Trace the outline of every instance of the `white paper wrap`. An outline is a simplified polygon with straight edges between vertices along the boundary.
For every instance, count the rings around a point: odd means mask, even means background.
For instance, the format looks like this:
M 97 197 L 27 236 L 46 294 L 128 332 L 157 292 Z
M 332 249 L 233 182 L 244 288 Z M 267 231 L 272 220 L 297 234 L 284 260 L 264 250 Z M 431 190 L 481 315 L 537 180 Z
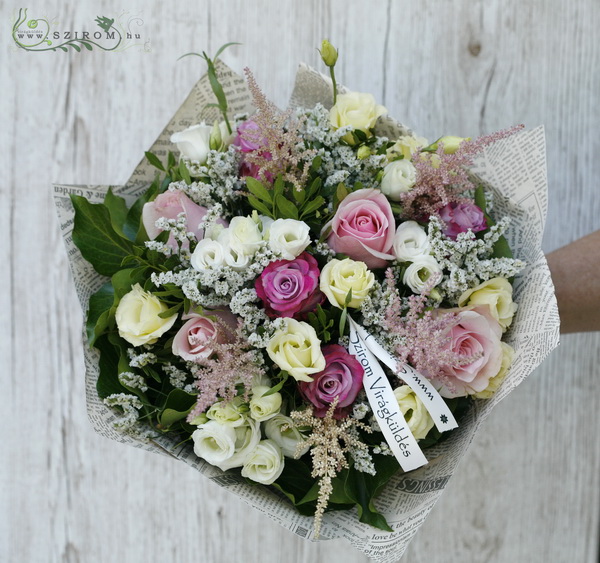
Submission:
M 559 334 L 558 312 L 550 274 L 540 245 L 547 211 L 547 195 L 544 130 L 539 128 L 517 134 L 489 146 L 478 158 L 471 171 L 495 192 L 495 217 L 508 214 L 513 220 L 506 236 L 515 255 L 528 263 L 527 269 L 516 278 L 514 297 L 519 306 L 514 322 L 505 339 L 515 350 L 514 364 L 498 392 L 489 401 L 477 400 L 447 441 L 424 451 L 429 464 L 414 471 L 396 475 L 376 501 L 377 508 L 383 513 L 394 532 L 384 532 L 359 522 L 355 511 L 326 513 L 321 530 L 321 540 L 343 537 L 378 563 L 391 563 L 397 561 L 441 494 L 480 425 L 497 403 L 526 378 L 558 344 Z M 170 455 L 192 466 L 205 476 L 233 493 L 286 528 L 303 537 L 312 539 L 312 518 L 302 516 L 279 494 L 265 487 L 249 486 L 238 476 L 225 473 L 196 457 L 189 445 L 178 445 L 178 440 L 164 436 L 148 444 L 138 442 L 115 431 L 112 426 L 115 416 L 99 399 L 95 390 L 99 355 L 84 342 L 86 371 L 86 390 L 89 418 L 96 431 L 104 436 L 145 449 Z M 69 197 L 70 192 L 84 196 L 93 202 L 101 202 L 109 186 L 54 185 L 55 201 L 63 238 L 66 245 L 76 289 L 84 311 L 90 295 L 106 281 L 82 258 L 71 237 L 74 213 Z M 205 105 L 215 101 L 206 75 L 196 85 L 150 149 L 164 161 L 168 150 L 175 150 L 169 141 L 171 134 L 200 121 L 200 115 Z M 331 106 L 331 87 L 328 78 L 301 64 L 289 105 L 311 107 L 318 101 Z M 233 114 L 251 110 L 251 99 L 243 79 L 219 62 L 219 74 Z M 137 167 L 126 186 L 110 186 L 130 203 L 153 181 L 155 171 L 144 158 Z M 392 138 L 410 131 L 387 117 L 378 123 L 378 133 Z M 207 122 L 218 117 L 216 108 L 202 113 Z

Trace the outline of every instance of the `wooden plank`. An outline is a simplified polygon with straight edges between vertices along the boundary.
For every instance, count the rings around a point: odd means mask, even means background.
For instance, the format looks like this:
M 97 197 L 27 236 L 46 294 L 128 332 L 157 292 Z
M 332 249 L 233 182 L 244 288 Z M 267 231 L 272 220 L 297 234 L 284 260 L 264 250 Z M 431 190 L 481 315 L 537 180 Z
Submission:
M 5 173 L 0 189 L 1 244 L 4 336 L 0 341 L 3 389 L 9 397 L 1 469 L 0 561 L 108 562 L 113 561 L 227 561 L 360 562 L 368 560 L 343 542 L 308 543 L 284 531 L 184 465 L 97 437 L 86 421 L 80 327 L 81 316 L 69 276 L 50 196 L 50 182 L 122 183 L 205 68 L 199 58 L 176 59 L 186 51 L 215 50 L 229 40 L 245 44 L 226 51 L 222 58 L 235 70 L 249 65 L 265 92 L 281 106 L 286 105 L 298 61 L 319 66 L 317 47 L 324 36 L 340 48 L 339 80 L 355 90 L 373 92 L 394 115 L 431 140 L 445 132 L 472 136 L 517 123 L 546 126 L 551 200 L 544 249 L 551 250 L 600 227 L 597 179 L 600 175 L 599 51 L 596 32 L 600 24 L 600 11 L 596 0 L 539 3 L 518 1 L 393 2 L 262 0 L 149 4 L 141 16 L 152 45 L 152 52 L 28 53 L 7 48 L 2 51 L 0 108 L 7 122 L 0 132 L 0 162 Z M 496 563 L 562 561 L 595 562 L 598 554 L 600 467 L 598 374 L 600 334 L 569 336 L 545 364 L 495 410 L 478 435 L 460 469 L 403 560 L 415 562 L 483 561 Z M 114 1 L 67 6 L 50 0 L 43 12 L 76 29 L 101 14 L 118 14 L 124 7 Z M 12 10 L 2 5 L 3 22 L 11 21 Z

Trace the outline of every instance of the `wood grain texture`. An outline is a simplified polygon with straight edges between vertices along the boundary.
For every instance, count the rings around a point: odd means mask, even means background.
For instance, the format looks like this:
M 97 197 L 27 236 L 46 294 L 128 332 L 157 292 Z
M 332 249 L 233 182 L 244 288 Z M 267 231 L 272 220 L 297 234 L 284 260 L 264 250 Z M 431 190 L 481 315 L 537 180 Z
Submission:
M 5 398 L 1 477 L 0 562 L 209 562 L 361 563 L 368 560 L 342 541 L 308 543 L 276 526 L 183 464 L 102 439 L 88 425 L 85 408 L 79 310 L 51 200 L 50 183 L 123 183 L 204 69 L 199 58 L 176 59 L 185 52 L 205 50 L 210 53 L 229 40 L 244 43 L 222 55 L 225 62 L 238 71 L 249 65 L 265 92 L 282 107 L 289 97 L 297 62 L 319 66 L 317 47 L 324 36 L 340 48 L 339 79 L 353 90 L 372 92 L 396 117 L 430 139 L 445 133 L 472 136 L 518 123 L 546 125 L 550 205 L 544 250 L 550 251 L 600 227 L 600 161 L 599 48 L 600 6 L 596 0 L 422 1 L 200 0 L 144 4 L 143 29 L 151 41 L 152 52 L 27 53 L 10 45 L 13 8 L 0 2 L 3 37 L 0 70 L 2 128 L 0 132 L 0 220 L 3 230 L 0 248 L 3 334 L 0 343 L 2 388 Z M 444 495 L 402 559 L 414 563 L 478 562 L 596 562 L 598 557 L 600 479 L 599 394 L 600 334 L 568 336 L 545 364 L 500 405 L 484 425 Z M 120 14 L 124 4 L 110 1 L 70 5 L 48 0 L 38 11 L 76 30 L 100 15 Z

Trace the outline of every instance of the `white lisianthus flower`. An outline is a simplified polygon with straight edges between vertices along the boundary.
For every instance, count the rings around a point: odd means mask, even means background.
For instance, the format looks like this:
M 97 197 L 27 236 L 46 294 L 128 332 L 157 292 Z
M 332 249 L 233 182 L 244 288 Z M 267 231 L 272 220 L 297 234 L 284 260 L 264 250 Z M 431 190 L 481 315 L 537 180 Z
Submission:
M 289 417 L 282 414 L 277 414 L 267 421 L 264 426 L 264 430 L 267 437 L 278 444 L 282 450 L 284 456 L 288 457 L 295 458 L 299 444 L 305 442 L 305 438 L 296 427 L 294 421 Z M 298 458 L 308 452 L 309 446 L 303 446 L 298 453 Z
M 284 460 L 281 448 L 274 442 L 270 440 L 262 440 L 246 460 L 241 472 L 242 476 L 250 479 L 258 483 L 266 485 L 272 484 L 282 473 L 284 466 Z
M 215 420 L 210 420 L 206 423 L 199 426 L 192 435 L 194 443 L 194 451 L 197 456 L 218 467 L 224 471 L 236 467 L 241 467 L 260 441 L 260 424 L 250 419 L 246 419 L 245 424 L 235 427 L 222 424 Z
M 430 244 L 425 230 L 415 221 L 405 221 L 399 225 L 395 233 L 393 245 L 394 253 L 397 259 L 401 261 L 413 261 L 421 257 L 429 255 L 430 251 Z
M 408 385 L 402 385 L 394 390 L 394 394 L 402 413 L 407 420 L 407 423 L 416 440 L 424 439 L 434 425 L 434 421 L 421 400 Z
M 371 93 L 348 92 L 337 96 L 336 104 L 330 109 L 330 123 L 336 129 L 347 126 L 351 126 L 356 130 L 360 130 L 369 136 L 371 135 L 370 130 L 374 127 L 376 122 L 379 117 L 387 113 L 387 109 L 383 106 L 376 103 L 375 99 Z M 352 144 L 354 140 L 351 134 L 346 134 L 343 139 Z
M 306 223 L 292 219 L 277 219 L 271 224 L 266 232 L 265 238 L 268 242 L 271 249 L 275 252 L 281 253 L 281 258 L 287 260 L 292 260 L 302 253 L 310 243 L 310 228 Z
M 393 201 L 400 201 L 400 195 L 410 191 L 417 181 L 417 173 L 413 164 L 409 160 L 404 159 L 393 161 L 386 165 L 383 171 L 383 176 L 381 182 L 381 192 Z
M 498 374 L 490 379 L 487 388 L 482 391 L 473 394 L 473 397 L 483 399 L 490 399 L 496 392 L 505 378 L 514 359 L 514 349 L 509 345 L 504 342 L 501 342 L 502 354 L 502 363 Z
M 263 396 L 271 389 L 267 386 L 257 386 L 252 389 L 253 396 L 249 403 L 250 409 L 250 416 L 256 421 L 263 422 L 269 420 L 279 413 L 282 403 L 282 396 L 278 391 L 267 396 Z
M 207 419 L 216 420 L 219 424 L 232 427 L 236 427 L 244 425 L 246 421 L 242 410 L 247 410 L 247 406 L 243 409 L 244 402 L 242 397 L 236 397 L 230 402 L 226 403 L 221 401 L 213 404 L 206 413 Z
M 170 139 L 172 143 L 176 144 L 181 156 L 193 161 L 197 161 L 201 164 L 205 164 L 207 160 L 210 147 L 210 138 L 212 126 L 201 123 L 190 127 L 182 131 L 173 134 Z
M 231 426 L 222 424 L 215 420 L 211 420 L 201 425 L 192 433 L 192 439 L 194 443 L 194 453 L 199 457 L 211 464 L 219 467 L 234 455 L 237 436 L 235 428 Z
M 416 151 L 417 149 L 429 146 L 429 143 L 427 139 L 422 137 L 406 135 L 398 138 L 394 144 L 386 152 L 389 161 L 394 160 L 401 156 L 406 160 L 410 160 L 412 156 Z
M 438 263 L 433 256 L 427 255 L 415 259 L 406 270 L 403 277 L 403 283 L 409 287 L 415 294 L 421 294 L 427 282 L 431 276 L 441 274 L 442 271 Z
M 331 304 L 336 307 L 341 308 L 346 307 L 346 299 L 349 292 L 352 291 L 351 299 L 347 306 L 353 308 L 359 308 L 362 303 L 367 296 L 375 281 L 374 275 L 364 262 L 347 258 L 343 260 L 333 259 L 327 263 L 321 272 L 320 281 L 320 290 L 324 293 Z
M 198 271 L 204 271 L 213 269 L 223 265 L 226 257 L 226 251 L 222 244 L 216 240 L 205 238 L 198 242 L 190 259 L 191 266 Z
M 226 233 L 226 237 L 229 248 L 234 250 L 236 254 L 240 254 L 246 256 L 253 256 L 263 243 L 262 235 L 256 222 L 250 217 L 236 216 L 230 221 L 229 228 L 222 232 L 219 238 L 221 242 L 223 233 Z
M 513 317 L 517 309 L 517 305 L 512 301 L 513 288 L 509 281 L 504 278 L 497 277 L 486 281 L 473 288 L 466 291 L 459 297 L 458 306 L 462 307 L 466 305 L 473 306 L 488 305 L 493 318 L 498 321 L 504 331 L 509 327 L 512 322 Z
M 162 302 L 152 293 L 144 291 L 139 284 L 135 284 L 130 291 L 122 297 L 116 309 L 115 318 L 120 336 L 134 346 L 154 343 L 173 326 L 178 316 L 177 314 L 161 319 L 160 314 L 168 310 L 168 306 Z
M 325 359 L 321 350 L 320 342 L 313 327 L 307 323 L 286 317 L 282 328 L 277 330 L 269 342 L 266 349 L 271 360 L 282 370 L 286 371 L 298 381 L 312 382 L 311 374 L 317 373 L 325 368 Z

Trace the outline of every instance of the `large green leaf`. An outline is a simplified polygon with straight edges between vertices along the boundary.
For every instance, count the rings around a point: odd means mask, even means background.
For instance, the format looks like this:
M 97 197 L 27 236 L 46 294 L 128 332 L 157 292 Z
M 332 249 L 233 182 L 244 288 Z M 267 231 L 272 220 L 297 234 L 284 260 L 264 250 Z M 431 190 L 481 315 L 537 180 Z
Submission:
M 123 230 L 128 212 L 127 206 L 125 200 L 121 197 L 114 194 L 111 188 L 109 188 L 105 196 L 104 203 L 105 207 L 108 209 L 112 226 L 116 233 L 127 238 L 128 238 Z
M 133 253 L 133 243 L 117 233 L 113 228 L 109 212 L 104 204 L 92 204 L 83 197 L 71 194 L 71 200 L 75 209 L 74 229 L 72 237 L 74 243 L 79 249 L 86 260 L 91 263 L 95 270 L 102 275 L 111 276 L 120 269 L 123 259 Z
M 97 338 L 94 345 L 100 352 L 99 369 L 100 373 L 96 385 L 97 392 L 100 398 L 103 399 L 112 394 L 119 393 L 126 393 L 127 389 L 121 385 L 118 378 L 119 368 L 119 362 L 121 354 L 119 348 L 114 345 L 109 339 L 109 335 L 105 334 Z
M 173 389 L 168 396 L 163 410 L 159 416 L 159 422 L 164 430 L 168 429 L 172 424 L 185 418 L 192 408 L 196 401 L 196 395 L 188 393 L 180 389 Z
M 107 282 L 95 293 L 90 297 L 86 325 L 86 331 L 88 340 L 92 346 L 94 341 L 107 327 L 107 315 L 104 314 L 113 306 L 114 298 L 114 290 L 111 282 Z M 101 319 L 104 322 L 99 327 Z

